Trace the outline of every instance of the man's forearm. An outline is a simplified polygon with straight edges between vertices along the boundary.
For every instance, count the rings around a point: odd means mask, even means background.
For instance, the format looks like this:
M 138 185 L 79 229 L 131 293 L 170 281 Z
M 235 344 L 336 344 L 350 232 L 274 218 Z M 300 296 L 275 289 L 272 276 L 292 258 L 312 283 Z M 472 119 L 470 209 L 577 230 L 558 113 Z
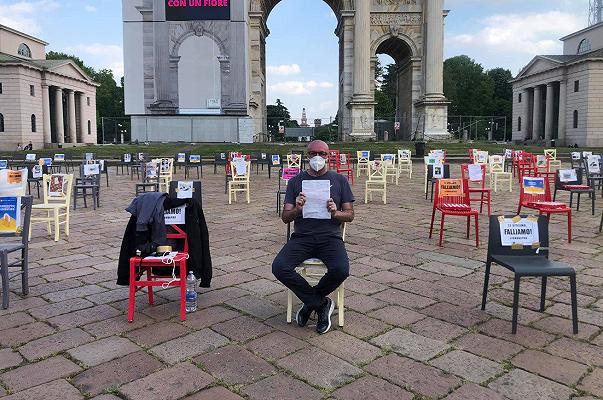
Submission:
M 352 210 L 343 210 L 341 211 L 336 211 L 334 215 L 332 217 L 340 222 L 352 222 L 354 218 L 354 211 Z
M 282 217 L 283 222 L 287 224 L 295 220 L 299 213 L 300 208 L 295 207 L 295 208 L 288 210 L 283 210 Z

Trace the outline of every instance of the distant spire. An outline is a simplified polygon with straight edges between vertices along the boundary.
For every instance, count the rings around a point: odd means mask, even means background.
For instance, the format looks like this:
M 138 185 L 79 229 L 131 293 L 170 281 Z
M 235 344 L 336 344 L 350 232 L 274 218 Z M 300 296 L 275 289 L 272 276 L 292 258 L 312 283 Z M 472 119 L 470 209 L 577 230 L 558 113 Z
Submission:
M 306 109 L 304 108 L 303 107 L 302 114 L 300 127 L 309 127 L 308 122 L 307 124 L 307 120 Z
M 603 0 L 590 0 L 589 9 L 589 26 L 591 26 L 603 22 Z

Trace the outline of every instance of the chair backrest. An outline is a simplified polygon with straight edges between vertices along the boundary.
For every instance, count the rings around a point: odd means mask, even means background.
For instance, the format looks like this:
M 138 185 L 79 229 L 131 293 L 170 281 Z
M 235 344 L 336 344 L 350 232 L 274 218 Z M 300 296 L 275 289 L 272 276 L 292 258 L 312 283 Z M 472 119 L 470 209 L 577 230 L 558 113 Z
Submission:
M 87 180 L 92 181 L 97 184 L 100 184 L 100 177 L 101 175 L 100 164 L 81 164 L 79 170 L 80 178 L 83 178 Z
M 280 155 L 278 154 L 272 154 L 271 157 L 271 165 L 274 166 L 281 166 L 282 164 L 282 160 Z
M 429 156 L 424 156 L 424 162 L 426 166 L 431 165 L 440 164 L 442 163 L 440 158 L 438 156 L 432 155 L 427 155 Z
M 251 167 L 251 162 L 244 159 L 244 157 L 237 157 L 230 162 L 233 180 L 249 180 Z
M 214 155 L 214 163 L 217 164 L 226 164 L 227 162 L 227 154 L 225 153 L 219 153 Z
M 601 175 L 601 155 L 588 155 L 584 160 L 584 168 L 588 177 Z
M 499 255 L 534 256 L 538 255 L 547 258 L 549 253 L 548 249 L 549 245 L 548 217 L 546 215 L 532 216 L 523 215 L 519 216 L 513 215 L 508 215 L 502 216 L 490 215 L 488 250 L 487 254 L 488 258 Z M 537 248 L 542 248 L 538 253 Z
M 183 152 L 180 153 L 177 153 L 174 158 L 176 164 L 181 164 L 179 165 L 186 164 L 187 162 L 187 158 L 188 160 L 187 153 Z
M 340 154 L 340 150 L 329 150 L 328 153 L 328 162 L 329 168 L 336 168 L 339 158 Z
M 579 168 L 574 168 L 572 169 L 565 169 L 556 171 L 555 180 L 555 188 L 561 188 L 566 185 L 581 185 L 583 181 L 582 170 Z
M 449 179 L 451 175 L 450 174 L 450 164 L 428 164 L 427 167 L 427 180 L 433 180 L 434 178 L 439 179 L 443 178 L 444 179 Z
M 435 193 L 434 208 L 443 204 L 452 205 L 461 205 L 470 206 L 468 183 L 466 179 L 437 179 L 436 184 Z
M 501 155 L 492 155 L 490 156 L 489 157 L 489 166 L 491 169 L 493 165 L 501 166 L 504 170 L 505 157 Z
M 486 174 L 486 164 L 461 164 L 461 176 L 463 180 L 467 180 L 468 183 L 475 182 L 479 182 L 482 188 L 486 187 L 485 186 Z
M 289 168 L 301 168 L 301 163 L 302 157 L 298 154 L 288 154 L 287 156 L 286 167 Z
M 535 165 L 538 169 L 547 171 L 548 173 L 550 169 L 550 159 L 545 155 L 536 155 L 536 160 Z
M 470 148 L 468 151 L 469 155 L 470 162 L 471 164 L 475 163 L 475 159 L 477 158 L 477 151 L 479 151 L 479 149 Z
M 442 163 L 445 163 L 446 161 L 446 150 L 440 149 L 434 149 L 436 150 L 431 150 L 428 155 L 431 156 L 439 157 Z
M 381 160 L 386 167 L 389 168 L 395 166 L 396 155 L 394 154 L 389 153 L 385 154 L 381 154 Z
M 552 160 L 556 160 L 556 149 L 544 149 L 544 155 Z
M 28 241 L 31 213 L 33 201 L 33 196 L 17 196 L 15 197 L 0 197 L 0 212 L 2 216 L 0 220 L 0 237 L 21 237 L 21 242 L 25 245 Z M 19 209 L 19 213 L 17 213 L 17 209 Z
M 363 150 L 361 151 L 357 151 L 357 163 L 368 163 L 370 160 L 370 151 Z
M 351 157 L 350 153 L 340 153 L 338 159 L 337 157 L 337 162 L 336 167 L 339 171 L 339 169 L 344 169 L 351 168 Z
M 34 180 L 41 180 L 43 177 L 43 175 L 48 173 L 48 167 L 49 166 L 36 164 L 37 165 L 29 165 L 28 168 L 28 179 Z
M 3 159 L 5 160 L 0 160 L 0 169 L 7 169 L 8 167 L 8 160 Z
M 44 200 L 44 204 L 57 204 L 64 205 L 68 207 L 70 202 L 73 184 L 73 174 L 45 174 L 43 176 Z
M 172 198 L 189 198 L 187 197 L 183 197 L 183 193 L 185 192 L 190 194 L 192 191 L 192 199 L 196 200 L 202 206 L 202 186 L 201 181 L 178 181 L 172 180 L 169 184 L 169 196 Z
M 523 204 L 531 202 L 551 202 L 551 195 L 548 180 L 544 177 L 537 177 L 523 176 L 520 182 L 520 202 Z
M 412 156 L 411 150 L 405 149 L 398 149 L 398 159 L 401 161 L 407 161 L 411 160 L 411 156 Z
M 294 177 L 300 173 L 300 169 L 298 168 L 283 168 L 282 171 L 281 179 L 287 182 Z
M 147 183 L 152 182 L 157 182 L 159 178 L 159 167 L 156 161 L 149 161 L 149 162 L 145 162 L 144 161 L 142 170 L 143 170 L 142 176 L 143 182 Z
M 201 162 L 201 155 L 195 154 L 190 154 L 188 157 L 187 162 L 190 164 L 200 164 Z
M 474 163 L 479 164 L 487 164 L 488 160 L 488 153 L 489 152 L 480 150 L 476 152 L 474 158 Z
M 131 163 L 132 161 L 132 154 L 130 153 L 124 153 L 123 155 L 122 153 L 121 161 L 124 163 Z
M 384 163 L 380 160 L 369 161 L 369 175 L 368 180 L 372 182 L 379 181 L 386 182 L 386 174 L 385 167 Z
M 159 160 L 159 172 L 160 176 L 171 177 L 173 173 L 173 169 L 174 159 L 172 158 L 163 158 Z
M 63 153 L 55 153 L 53 157 L 53 161 L 56 162 L 64 162 L 65 160 L 65 154 Z
M 5 196 L 25 196 L 28 180 L 29 171 L 32 168 L 24 168 L 17 170 L 7 170 L 9 169 L 0 170 L 0 195 Z

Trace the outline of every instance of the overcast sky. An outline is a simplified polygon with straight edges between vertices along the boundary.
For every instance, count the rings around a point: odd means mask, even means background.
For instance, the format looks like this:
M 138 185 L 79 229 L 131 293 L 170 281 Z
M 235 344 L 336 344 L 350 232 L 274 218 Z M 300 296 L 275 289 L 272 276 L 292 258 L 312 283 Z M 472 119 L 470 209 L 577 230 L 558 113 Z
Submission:
M 451 11 L 446 20 L 445 43 L 445 58 L 466 53 L 488 69 L 499 67 L 510 69 L 514 75 L 537 54 L 560 54 L 562 49 L 558 38 L 587 26 L 588 0 L 445 0 L 445 7 Z M 271 13 L 267 24 L 271 33 L 267 40 L 268 96 L 269 105 L 279 97 L 290 110 L 292 117 L 300 118 L 302 107 L 307 107 L 309 121 L 319 117 L 326 121 L 337 112 L 338 52 L 338 39 L 334 34 L 336 19 L 331 9 L 321 0 L 283 0 Z M 36 36 L 50 43 L 47 49 L 75 54 L 95 68 L 109 68 L 113 70 L 118 81 L 123 72 L 121 1 L 115 0 L 17 0 L 0 0 L 0 23 Z M 385 56 L 381 60 L 386 63 L 392 60 Z

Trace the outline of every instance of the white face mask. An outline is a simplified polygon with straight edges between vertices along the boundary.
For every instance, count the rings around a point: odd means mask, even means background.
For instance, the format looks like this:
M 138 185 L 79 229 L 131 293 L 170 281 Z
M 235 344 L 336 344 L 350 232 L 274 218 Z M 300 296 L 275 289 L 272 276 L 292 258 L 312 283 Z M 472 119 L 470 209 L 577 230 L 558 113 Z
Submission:
M 310 159 L 309 162 L 310 166 L 313 170 L 317 172 L 321 170 L 325 167 L 326 162 L 324 158 L 318 155 Z

